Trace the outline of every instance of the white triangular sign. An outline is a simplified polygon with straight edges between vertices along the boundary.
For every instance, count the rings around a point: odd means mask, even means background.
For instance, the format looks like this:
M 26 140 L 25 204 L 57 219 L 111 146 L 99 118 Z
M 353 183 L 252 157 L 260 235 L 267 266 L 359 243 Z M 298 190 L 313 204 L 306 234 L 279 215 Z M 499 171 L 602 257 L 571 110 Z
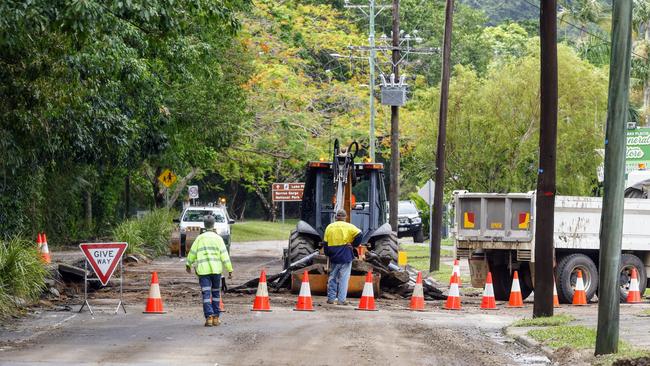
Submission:
M 80 248 L 104 287 L 108 283 L 120 260 L 128 245 L 127 243 L 80 243 Z

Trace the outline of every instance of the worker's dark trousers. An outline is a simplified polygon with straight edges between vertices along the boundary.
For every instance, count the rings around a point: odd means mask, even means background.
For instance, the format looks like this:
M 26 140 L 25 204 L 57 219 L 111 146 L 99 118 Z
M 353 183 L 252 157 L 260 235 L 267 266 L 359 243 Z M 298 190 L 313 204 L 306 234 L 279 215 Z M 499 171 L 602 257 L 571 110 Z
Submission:
M 221 278 L 221 274 L 212 274 L 208 275 L 199 275 L 199 281 L 201 288 L 203 303 L 204 316 L 207 318 L 212 315 L 219 316 L 220 314 L 220 296 Z

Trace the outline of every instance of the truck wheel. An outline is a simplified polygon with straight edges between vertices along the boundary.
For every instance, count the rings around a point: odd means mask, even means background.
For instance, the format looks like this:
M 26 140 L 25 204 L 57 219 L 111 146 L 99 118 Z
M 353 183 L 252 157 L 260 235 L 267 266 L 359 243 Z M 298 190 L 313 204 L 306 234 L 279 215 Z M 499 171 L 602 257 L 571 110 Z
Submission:
M 643 262 L 635 255 L 626 253 L 621 255 L 619 280 L 620 292 L 620 302 L 625 303 L 627 300 L 627 296 L 629 289 L 630 282 L 632 274 L 632 268 L 636 268 L 638 281 L 639 281 L 639 288 L 642 298 L 646 287 L 647 276 Z
M 572 254 L 562 258 L 557 265 L 556 276 L 558 297 L 561 303 L 572 303 L 573 296 L 576 283 L 578 270 L 582 271 L 582 275 L 585 288 L 586 298 L 589 302 L 595 294 L 598 287 L 598 272 L 595 264 L 589 257 L 583 254 Z
M 507 265 L 503 264 L 491 265 L 490 270 L 492 274 L 495 299 L 499 301 L 509 301 L 513 278 L 513 273 L 509 270 Z M 531 276 L 528 264 L 522 264 L 518 271 L 521 294 L 524 300 L 533 292 L 532 282 L 532 276 Z
M 292 230 L 289 241 L 288 254 L 288 259 L 285 263 L 287 266 L 301 259 L 318 250 L 316 242 L 312 238 Z
M 398 259 L 399 244 L 396 236 L 392 235 L 386 235 L 381 237 L 375 241 L 374 246 L 373 252 L 379 256 L 382 261 L 387 263 L 391 261 L 397 263 Z
M 416 243 L 423 243 L 424 241 L 424 236 L 422 228 L 420 228 L 413 236 L 413 241 Z

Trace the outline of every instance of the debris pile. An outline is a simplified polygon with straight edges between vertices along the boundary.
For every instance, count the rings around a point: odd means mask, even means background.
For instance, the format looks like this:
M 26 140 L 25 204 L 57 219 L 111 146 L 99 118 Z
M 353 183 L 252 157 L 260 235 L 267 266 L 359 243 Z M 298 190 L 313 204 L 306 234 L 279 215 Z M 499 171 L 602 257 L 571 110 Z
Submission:
M 375 253 L 369 252 L 365 254 L 365 260 L 355 259 L 352 264 L 352 275 L 365 276 L 369 271 L 380 276 L 380 286 L 383 296 L 387 298 L 410 297 L 413 292 L 419 271 L 408 265 L 404 268 L 398 266 L 393 263 L 385 263 Z M 306 271 L 311 275 L 322 275 L 327 274 L 327 257 L 315 252 L 292 264 L 288 268 L 278 273 L 266 275 L 268 289 L 277 292 L 290 288 L 292 276 L 296 277 Z M 436 300 L 447 299 L 439 288 L 439 284 L 430 277 L 424 275 L 423 284 L 424 296 L 426 300 Z M 251 294 L 255 293 L 259 282 L 259 277 L 248 281 L 239 286 L 231 288 L 227 291 Z

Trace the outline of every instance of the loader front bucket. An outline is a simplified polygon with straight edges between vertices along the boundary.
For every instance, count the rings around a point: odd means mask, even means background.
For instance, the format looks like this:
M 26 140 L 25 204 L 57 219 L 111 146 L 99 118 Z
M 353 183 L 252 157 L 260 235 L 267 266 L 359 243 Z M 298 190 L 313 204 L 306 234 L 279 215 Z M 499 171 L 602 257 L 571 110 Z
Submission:
M 327 288 L 328 274 L 309 274 L 309 280 L 311 292 L 314 295 L 327 295 Z M 365 275 L 351 275 L 348 285 L 348 297 L 360 297 L 362 293 L 365 282 Z M 302 281 L 303 273 L 298 271 L 292 273 L 291 280 L 291 292 L 295 294 L 299 293 Z M 380 286 L 379 286 L 381 275 L 378 273 L 373 273 L 373 291 L 376 298 L 380 295 Z

